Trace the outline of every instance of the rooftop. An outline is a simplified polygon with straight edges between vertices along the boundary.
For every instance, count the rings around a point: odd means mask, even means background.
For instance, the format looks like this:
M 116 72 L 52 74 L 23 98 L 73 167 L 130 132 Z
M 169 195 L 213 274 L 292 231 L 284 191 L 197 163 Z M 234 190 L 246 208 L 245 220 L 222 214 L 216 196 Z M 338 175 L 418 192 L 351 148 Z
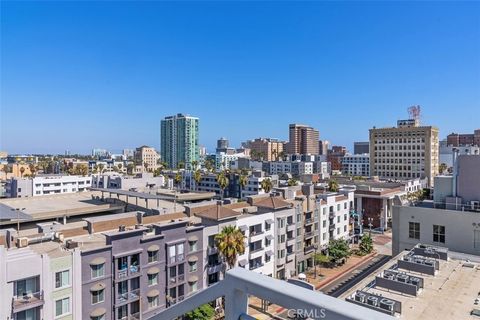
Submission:
M 479 305 L 473 305 L 479 295 L 480 281 L 480 258 L 476 256 L 471 256 L 453 252 L 448 253 L 448 260 L 442 260 L 433 253 L 430 257 L 439 262 L 439 270 L 435 271 L 435 275 L 430 275 L 413 271 L 400 268 L 398 264 L 408 252 L 406 251 L 395 257 L 388 263 L 342 295 L 342 299 L 353 296 L 357 290 L 392 300 L 401 302 L 401 310 L 400 319 L 423 320 L 479 319 L 469 315 L 473 309 L 479 309 Z M 376 276 L 381 274 L 386 270 L 394 270 L 423 279 L 423 286 L 415 296 L 380 287 Z

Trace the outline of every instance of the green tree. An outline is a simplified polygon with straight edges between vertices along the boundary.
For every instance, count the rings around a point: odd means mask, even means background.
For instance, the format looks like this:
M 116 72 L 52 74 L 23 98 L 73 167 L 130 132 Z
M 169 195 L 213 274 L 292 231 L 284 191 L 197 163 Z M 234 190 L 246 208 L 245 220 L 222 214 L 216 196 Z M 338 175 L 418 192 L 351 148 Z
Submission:
M 185 163 L 183 162 L 178 162 L 177 167 L 179 169 L 184 169 L 185 167 Z
M 360 252 L 363 254 L 368 254 L 372 252 L 373 250 L 373 242 L 371 236 L 368 234 L 364 234 L 361 239 L 359 246 Z
M 228 178 L 224 172 L 217 173 L 216 180 L 221 190 L 221 197 L 223 201 L 224 193 L 224 192 L 229 183 L 229 179 Z
M 263 189 L 265 193 L 269 193 L 272 189 L 273 188 L 273 184 L 270 178 L 265 178 L 267 179 L 262 180 L 260 184 L 262 189 Z
M 196 170 L 198 165 L 198 161 L 194 160 L 191 162 L 192 168 L 194 170 Z
M 174 178 L 174 181 L 177 187 L 178 188 L 183 179 L 183 178 L 180 172 L 177 171 Z
M 20 168 L 20 173 L 22 178 L 25 171 L 25 169 L 22 165 Z
M 242 173 L 239 177 L 240 192 L 241 191 L 244 189 L 248 182 L 248 177 L 247 175 Z
M 199 307 L 185 314 L 185 319 L 190 320 L 210 320 L 214 317 L 215 312 L 214 308 L 209 304 L 204 304 Z
M 119 163 L 118 166 L 119 171 L 121 172 L 122 170 L 123 164 L 121 163 Z
M 207 171 L 212 172 L 213 172 L 214 165 L 211 159 L 208 159 L 206 160 L 204 165 L 207 170 Z
M 215 236 L 215 242 L 220 254 L 224 259 L 229 269 L 234 267 L 238 256 L 245 252 L 245 237 L 241 231 L 235 226 L 225 226 L 220 233 Z
M 441 163 L 439 166 L 439 173 L 442 174 L 447 170 L 447 165 L 445 163 Z
M 5 174 L 5 178 L 8 176 L 6 175 L 12 171 L 11 165 L 10 167 L 8 164 L 4 164 L 6 165 L 3 165 L 2 170 Z
M 331 261 L 336 263 L 345 258 L 347 258 L 350 254 L 350 249 L 347 241 L 343 239 L 333 239 L 335 240 L 330 240 L 328 248 L 329 258 L 330 256 Z
M 135 164 L 133 163 L 129 163 L 127 166 L 127 174 L 133 174 L 135 168 Z
M 328 184 L 328 191 L 333 192 L 338 192 L 339 188 L 338 182 L 335 180 L 331 179 Z

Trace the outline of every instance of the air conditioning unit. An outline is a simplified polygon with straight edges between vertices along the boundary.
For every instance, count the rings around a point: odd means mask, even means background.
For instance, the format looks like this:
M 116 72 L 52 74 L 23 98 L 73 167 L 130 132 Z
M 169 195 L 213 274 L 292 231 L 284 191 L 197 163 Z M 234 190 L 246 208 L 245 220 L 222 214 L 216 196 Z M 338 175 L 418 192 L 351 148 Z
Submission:
M 473 210 L 480 209 L 480 201 L 471 201 L 471 210 Z
M 390 311 L 393 311 L 394 306 L 395 302 L 389 299 L 388 299 L 385 298 L 380 301 L 380 308 Z
M 378 298 L 374 296 L 369 296 L 367 299 L 367 304 L 373 306 L 377 306 L 378 302 Z
M 56 239 L 61 242 L 65 241 L 64 240 L 64 234 L 60 232 L 56 232 L 54 236 L 55 238 Z
M 355 295 L 355 301 L 363 303 L 365 302 L 365 294 L 361 292 L 357 292 Z
M 21 238 L 17 238 L 17 243 L 16 243 L 18 248 L 20 248 L 27 247 L 29 244 L 29 239 L 26 237 L 19 237 Z

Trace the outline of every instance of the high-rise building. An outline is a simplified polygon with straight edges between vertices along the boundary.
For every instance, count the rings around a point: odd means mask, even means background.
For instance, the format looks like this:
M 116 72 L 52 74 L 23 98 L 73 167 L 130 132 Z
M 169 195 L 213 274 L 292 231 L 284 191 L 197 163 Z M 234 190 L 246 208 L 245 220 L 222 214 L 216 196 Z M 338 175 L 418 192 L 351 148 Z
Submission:
M 330 142 L 327 140 L 320 140 L 319 143 L 319 154 L 321 155 L 325 155 L 325 157 L 328 153 L 328 150 Z
M 181 114 L 179 114 L 172 116 L 168 116 L 161 120 L 161 154 L 162 160 L 166 162 L 171 168 L 177 168 L 179 163 L 183 163 L 186 168 L 190 168 L 193 161 L 199 161 L 199 118 Z
M 311 127 L 305 125 L 297 124 L 289 124 L 289 142 L 287 145 L 287 153 L 292 154 L 319 154 L 319 131 Z
M 433 177 L 438 174 L 439 149 L 438 130 L 436 127 L 428 126 L 420 126 L 418 120 L 408 119 L 410 120 L 398 120 L 397 127 L 383 128 L 376 128 L 370 129 L 370 172 L 371 176 L 378 176 L 381 178 L 392 179 L 428 178 L 429 185 L 433 186 Z
M 366 142 L 354 142 L 354 154 L 368 154 L 370 150 L 369 149 L 369 143 L 368 141 Z
M 450 146 L 458 147 L 459 146 L 480 146 L 480 129 L 476 129 L 473 134 L 464 134 L 452 133 L 447 136 L 447 144 Z
M 261 158 L 266 161 L 275 161 L 280 158 L 284 151 L 284 144 L 286 143 L 277 139 L 269 138 L 256 138 L 256 139 L 248 141 L 242 145 L 251 150 L 250 153 L 252 158 L 259 159 Z
M 217 140 L 217 152 L 222 152 L 218 150 L 226 150 L 229 146 L 229 140 L 223 137 Z
M 327 161 L 331 163 L 331 169 L 334 170 L 342 170 L 342 161 L 344 156 L 346 155 L 347 151 L 346 147 L 342 146 L 332 146 L 332 149 L 328 151 L 327 160 Z

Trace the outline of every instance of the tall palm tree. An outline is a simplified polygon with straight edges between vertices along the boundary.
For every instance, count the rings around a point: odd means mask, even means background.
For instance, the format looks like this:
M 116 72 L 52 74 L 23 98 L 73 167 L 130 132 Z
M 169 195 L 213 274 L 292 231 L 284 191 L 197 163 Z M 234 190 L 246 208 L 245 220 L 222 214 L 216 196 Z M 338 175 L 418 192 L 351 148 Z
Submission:
M 262 180 L 260 184 L 265 193 L 269 193 L 272 189 L 273 188 L 273 184 L 270 178 L 265 178 L 267 179 Z
M 182 180 L 182 176 L 180 172 L 177 171 L 176 175 L 175 173 L 174 181 L 177 187 L 179 186 Z
M 33 164 L 29 164 L 29 169 L 31 173 L 31 176 L 34 177 L 37 170 L 37 167 Z
M 103 173 L 105 170 L 105 165 L 104 164 L 100 164 L 98 165 L 99 171 L 99 173 Z
M 290 178 L 288 181 L 288 186 L 296 186 L 297 184 L 297 180 L 293 178 Z
M 197 169 L 198 163 L 198 161 L 194 160 L 191 162 L 192 168 L 193 170 Z
M 247 185 L 248 181 L 248 177 L 247 175 L 242 173 L 239 177 L 240 193 L 242 192 L 246 185 Z M 241 193 L 240 195 L 241 198 Z
M 274 161 L 278 161 L 278 151 L 277 149 L 273 149 L 271 152 L 271 156 Z
M 118 170 L 121 171 L 122 171 L 123 164 L 121 163 L 119 163 L 118 166 Z
M 4 171 L 5 174 L 5 178 L 7 178 L 8 173 L 12 172 L 11 171 L 11 167 L 7 164 L 5 164 L 4 166 L 3 164 L 2 171 Z
M 197 169 L 194 173 L 193 176 L 193 178 L 196 184 L 195 187 L 196 190 L 198 190 L 198 186 L 201 181 L 202 177 L 202 175 L 201 171 Z
M 145 170 L 146 171 L 148 171 L 149 166 L 150 165 L 146 162 L 143 163 Z
M 178 162 L 177 167 L 177 169 L 184 169 L 185 167 L 185 163 L 183 162 Z
M 127 173 L 129 174 L 133 174 L 135 166 L 134 163 L 129 163 L 127 166 Z
M 220 254 L 224 259 L 229 269 L 233 268 L 237 260 L 237 257 L 245 252 L 245 237 L 239 228 L 235 226 L 225 226 L 220 233 L 215 236 L 215 242 Z
M 22 167 L 20 167 L 20 172 L 22 178 L 25 171 L 25 169 L 22 165 Z
M 228 185 L 229 184 L 229 180 L 225 173 L 224 172 L 220 172 L 219 174 L 218 172 L 216 179 L 219 186 L 221 190 L 221 198 L 223 201 L 224 195 L 224 191 Z

